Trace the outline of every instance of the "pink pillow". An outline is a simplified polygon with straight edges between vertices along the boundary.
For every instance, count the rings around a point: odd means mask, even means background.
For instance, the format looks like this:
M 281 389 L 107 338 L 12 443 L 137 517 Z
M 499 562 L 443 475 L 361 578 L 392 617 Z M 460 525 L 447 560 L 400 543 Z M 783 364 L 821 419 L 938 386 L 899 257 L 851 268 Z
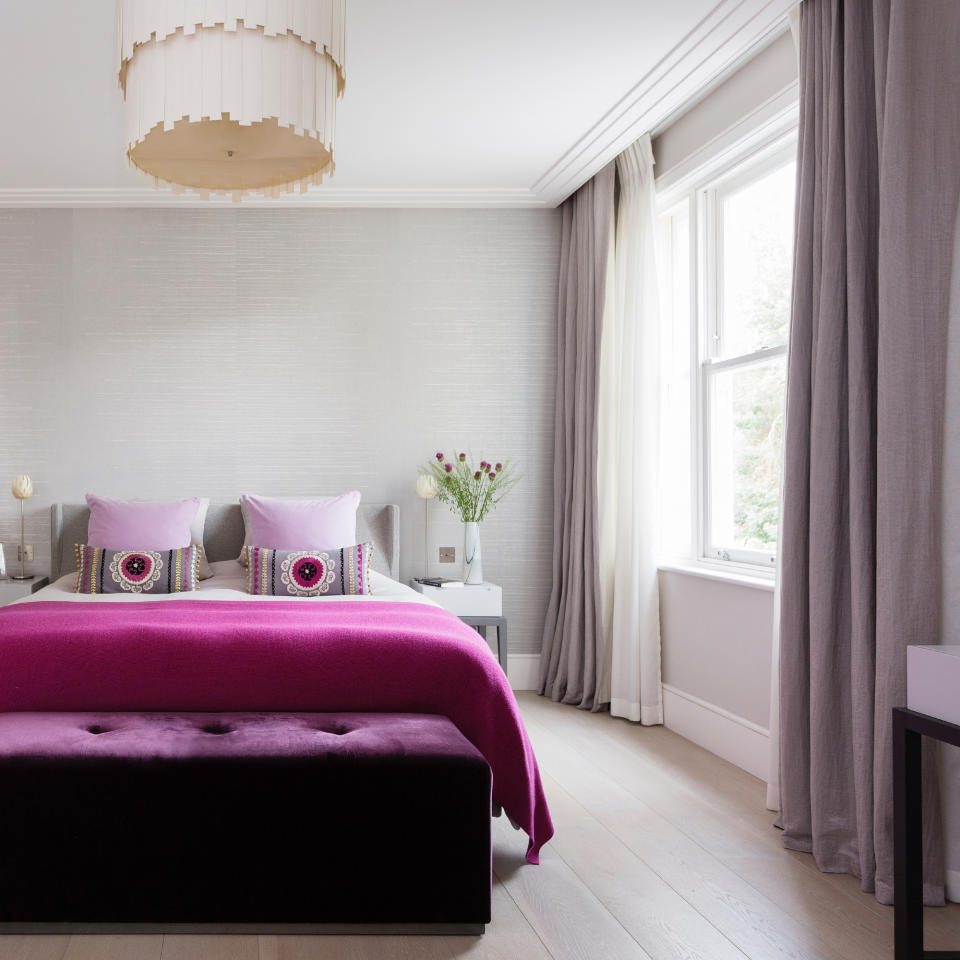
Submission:
M 316 549 L 316 545 L 326 548 L 350 547 L 356 544 L 356 515 L 361 496 L 357 490 L 339 496 L 326 499 L 292 500 L 244 495 L 240 498 L 246 525 L 246 544 L 270 549 L 289 550 Z
M 87 493 L 86 500 L 90 508 L 87 544 L 92 547 L 162 551 L 184 548 L 191 544 L 191 526 L 201 504 L 200 498 L 160 502 L 112 500 Z

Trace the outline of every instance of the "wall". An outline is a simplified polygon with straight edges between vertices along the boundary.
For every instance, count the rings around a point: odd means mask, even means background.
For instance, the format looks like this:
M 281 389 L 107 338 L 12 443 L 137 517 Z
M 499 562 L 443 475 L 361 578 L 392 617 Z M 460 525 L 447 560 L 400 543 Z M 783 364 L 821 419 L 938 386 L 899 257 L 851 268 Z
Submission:
M 766 780 L 768 774 L 773 614 L 773 589 L 696 575 L 674 568 L 660 572 L 660 588 L 665 724 L 672 729 Z M 706 160 L 721 138 L 739 123 L 749 132 L 749 118 L 797 83 L 796 51 L 790 32 L 784 32 L 684 112 L 654 138 L 657 177 L 661 179 L 685 161 L 696 166 Z
M 668 727 L 765 779 L 768 765 L 773 590 L 713 579 L 674 570 L 660 572 L 661 623 L 665 721 Z
M 669 641 L 663 652 L 662 674 L 664 682 L 708 703 L 720 705 L 729 712 L 761 727 L 767 727 L 770 707 L 771 632 L 773 609 L 773 591 L 709 579 L 671 571 L 660 573 L 661 597 L 664 607 L 662 628 Z M 709 632 L 704 631 L 705 616 L 709 619 Z
M 117 497 L 163 498 L 202 494 L 225 502 L 246 491 L 277 495 L 320 494 L 359 488 L 368 501 L 396 501 L 401 506 L 401 576 L 405 579 L 423 572 L 423 504 L 413 492 L 417 466 L 439 448 L 451 453 L 457 445 L 491 459 L 515 458 L 525 477 L 482 528 L 486 579 L 503 584 L 513 653 L 536 654 L 550 585 L 555 327 L 560 215 L 558 211 L 240 210 L 0 210 L 0 483 L 24 471 L 34 478 L 37 493 L 28 505 L 27 540 L 37 545 L 36 571 L 48 568 L 48 504 L 78 500 L 89 490 Z M 462 543 L 461 527 L 438 502 L 430 504 L 433 560 L 440 545 L 456 545 L 458 566 L 429 564 L 430 573 L 459 574 Z M 18 539 L 15 500 L 0 496 L 0 541 Z

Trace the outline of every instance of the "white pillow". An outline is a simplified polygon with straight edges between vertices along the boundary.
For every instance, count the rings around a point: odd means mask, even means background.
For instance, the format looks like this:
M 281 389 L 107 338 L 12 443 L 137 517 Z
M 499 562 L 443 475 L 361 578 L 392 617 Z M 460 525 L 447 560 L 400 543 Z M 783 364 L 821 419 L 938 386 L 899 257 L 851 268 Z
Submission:
M 195 515 L 190 528 L 192 544 L 197 544 L 203 547 L 204 541 L 204 529 L 207 512 L 210 504 L 210 498 L 200 498 L 200 504 Z M 198 579 L 203 580 L 208 579 L 214 576 L 204 547 L 200 554 Z

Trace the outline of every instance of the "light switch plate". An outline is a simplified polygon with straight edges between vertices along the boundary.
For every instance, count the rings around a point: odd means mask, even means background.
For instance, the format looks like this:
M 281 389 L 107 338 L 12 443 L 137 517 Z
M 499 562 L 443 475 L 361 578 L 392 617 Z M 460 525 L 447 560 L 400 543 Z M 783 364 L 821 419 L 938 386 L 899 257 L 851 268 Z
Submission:
M 34 548 L 32 544 L 25 544 L 23 548 L 24 555 L 23 562 L 32 562 L 34 558 Z M 20 555 L 21 551 L 19 543 L 17 546 L 17 555 L 18 563 L 20 560 Z
M 439 562 L 444 563 L 454 563 L 456 558 L 455 557 L 456 552 L 454 547 L 439 547 Z

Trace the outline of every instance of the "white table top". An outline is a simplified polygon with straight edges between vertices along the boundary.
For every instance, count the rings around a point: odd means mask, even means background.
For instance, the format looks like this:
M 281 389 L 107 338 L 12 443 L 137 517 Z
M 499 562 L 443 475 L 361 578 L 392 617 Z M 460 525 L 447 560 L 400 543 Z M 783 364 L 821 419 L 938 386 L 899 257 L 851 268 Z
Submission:
M 502 589 L 499 585 L 487 582 L 481 584 L 442 588 L 434 587 L 411 580 L 410 586 L 450 612 L 458 616 L 502 616 Z
M 36 575 L 32 579 L 20 581 L 5 577 L 0 580 L 0 605 L 14 601 L 22 597 L 28 596 L 34 591 L 45 585 L 48 581 L 47 577 Z

